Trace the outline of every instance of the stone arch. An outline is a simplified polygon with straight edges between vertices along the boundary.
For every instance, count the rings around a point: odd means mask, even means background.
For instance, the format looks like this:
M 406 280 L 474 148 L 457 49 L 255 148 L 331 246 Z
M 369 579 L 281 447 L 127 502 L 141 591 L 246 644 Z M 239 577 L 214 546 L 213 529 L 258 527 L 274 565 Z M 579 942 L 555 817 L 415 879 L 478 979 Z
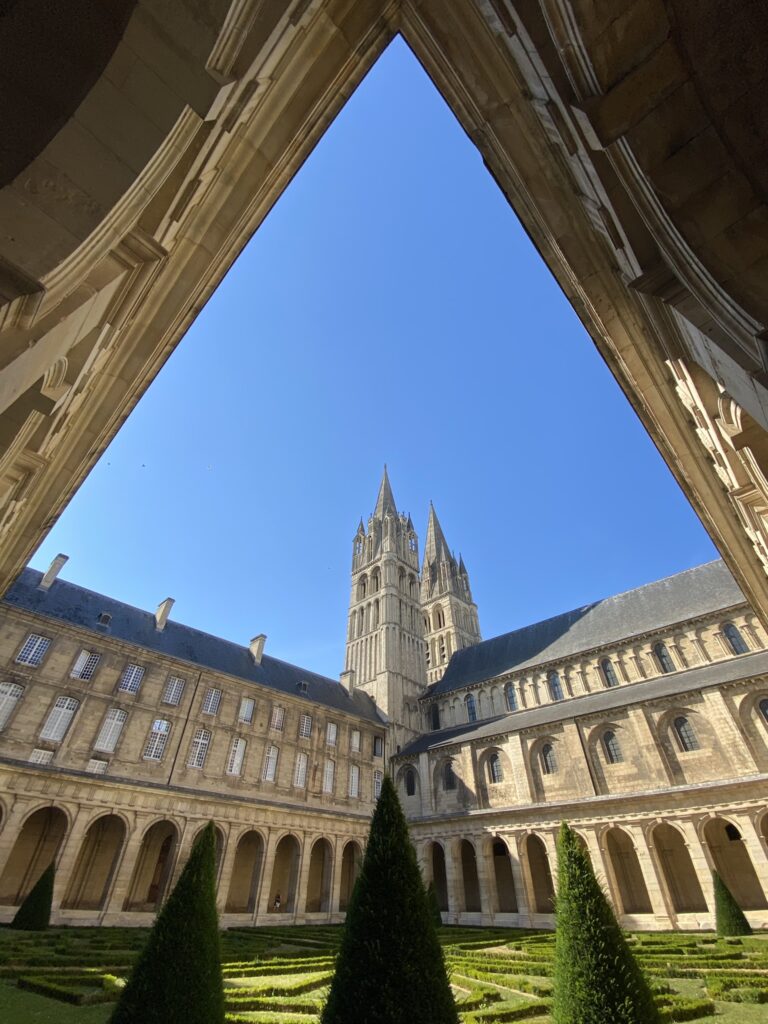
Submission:
M 614 898 L 620 912 L 624 914 L 643 914 L 652 912 L 652 906 L 635 846 L 631 837 L 622 828 L 612 827 L 607 830 L 603 837 L 603 843 L 608 859 L 614 882 Z
M 461 868 L 463 899 L 463 910 L 467 912 L 481 912 L 481 905 L 480 888 L 475 845 L 469 839 L 462 839 L 459 843 L 459 853 Z
M 496 910 L 500 913 L 517 913 L 519 909 L 512 868 L 511 855 L 506 843 L 500 838 L 491 840 L 490 849 L 493 866 Z
M 417 767 L 413 764 L 405 764 L 399 770 L 397 776 L 397 785 L 400 797 L 405 807 L 420 804 L 421 791 L 420 782 L 420 776 Z
M 240 836 L 237 844 L 230 883 L 224 911 L 232 913 L 252 913 L 256 910 L 258 889 L 263 865 L 265 845 L 264 840 L 260 832 L 256 830 L 248 830 Z
M 120 816 L 112 814 L 98 816 L 90 825 L 81 844 L 62 905 L 66 909 L 98 910 L 104 907 L 114 877 L 126 836 L 126 824 Z
M 553 914 L 555 893 L 547 851 L 543 839 L 534 833 L 529 833 L 524 839 L 524 849 L 532 891 L 532 905 L 535 912 Z
M 710 852 L 716 870 L 740 907 L 744 910 L 755 910 L 768 908 L 768 902 L 739 828 L 734 824 L 719 816 L 714 816 L 705 821 L 702 828 L 702 837 Z
M 0 904 L 20 904 L 48 866 L 55 861 L 68 827 L 68 817 L 64 810 L 52 804 L 37 809 L 27 816 L 15 841 L 0 880 Z
M 651 837 L 675 913 L 706 912 L 708 908 L 686 843 L 681 832 L 668 822 L 662 822 L 652 828 Z
M 285 833 L 277 844 L 275 851 L 269 894 L 268 912 L 275 912 L 275 900 L 279 896 L 280 901 L 279 912 L 294 912 L 296 905 L 300 843 L 296 836 L 290 833 Z
M 345 844 L 342 855 L 341 879 L 339 907 L 339 911 L 346 911 L 362 864 L 362 851 L 358 842 L 351 840 Z
M 145 831 L 133 875 L 124 906 L 125 911 L 155 911 L 163 900 L 172 872 L 179 839 L 179 831 L 171 820 L 163 819 L 153 823 Z
M 449 908 L 447 876 L 444 847 L 439 841 L 433 841 L 430 845 L 430 855 L 429 853 L 432 881 L 439 908 L 442 912 L 447 912 Z
M 311 848 L 305 907 L 307 913 L 327 912 L 330 908 L 330 902 L 332 878 L 332 866 L 333 858 L 331 845 L 327 839 L 321 837 L 316 840 Z

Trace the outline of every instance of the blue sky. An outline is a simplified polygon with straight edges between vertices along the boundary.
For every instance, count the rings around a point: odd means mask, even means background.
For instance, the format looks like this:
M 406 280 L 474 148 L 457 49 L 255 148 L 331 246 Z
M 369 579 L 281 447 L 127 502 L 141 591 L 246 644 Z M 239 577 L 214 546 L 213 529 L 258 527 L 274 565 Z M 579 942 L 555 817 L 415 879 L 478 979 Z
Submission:
M 149 610 L 168 595 L 177 599 L 172 618 L 242 643 L 265 631 L 268 653 L 336 677 L 342 666 L 352 538 L 360 516 L 371 512 L 385 460 L 399 507 L 411 513 L 423 543 L 429 500 L 433 500 L 449 542 L 466 560 L 485 638 L 716 558 L 712 544 L 589 338 L 457 122 L 403 42 L 396 39 L 363 82 L 252 240 L 31 562 L 42 569 L 59 550 L 72 556 L 62 576 Z

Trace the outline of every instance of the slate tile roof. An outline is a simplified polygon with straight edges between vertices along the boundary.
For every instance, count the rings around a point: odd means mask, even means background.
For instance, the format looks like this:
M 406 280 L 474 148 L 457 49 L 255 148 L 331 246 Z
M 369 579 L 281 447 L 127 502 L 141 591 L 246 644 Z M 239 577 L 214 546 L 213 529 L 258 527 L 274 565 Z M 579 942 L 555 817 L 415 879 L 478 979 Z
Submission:
M 226 674 L 377 723 L 383 724 L 370 697 L 362 691 L 356 691 L 351 695 L 339 682 L 264 654 L 260 666 L 255 663 L 248 648 L 170 620 L 162 631 L 156 630 L 154 614 L 57 578 L 48 591 L 39 588 L 42 573 L 26 567 L 6 593 L 2 603 L 89 630 L 97 637 L 109 636 L 152 652 Z M 98 615 L 105 612 L 112 616 L 108 631 L 98 626 Z M 306 694 L 300 693 L 298 687 L 303 681 L 308 685 Z
M 431 697 L 489 679 L 510 671 L 525 670 L 540 664 L 566 659 L 580 652 L 611 645 L 631 637 L 653 632 L 685 621 L 744 604 L 745 598 L 722 560 L 717 560 L 661 580 L 559 615 L 468 647 L 454 653 L 442 678 L 431 686 L 425 696 Z

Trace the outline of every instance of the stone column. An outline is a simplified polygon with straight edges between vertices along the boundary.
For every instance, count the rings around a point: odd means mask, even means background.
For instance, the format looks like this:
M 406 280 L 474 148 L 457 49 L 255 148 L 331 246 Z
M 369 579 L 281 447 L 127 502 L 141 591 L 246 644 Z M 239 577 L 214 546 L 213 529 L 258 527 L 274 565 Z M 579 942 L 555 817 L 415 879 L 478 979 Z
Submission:
M 755 821 L 752 816 L 746 813 L 729 814 L 737 824 L 742 836 L 742 840 L 747 850 L 765 896 L 768 898 L 768 854 L 765 837 L 761 834 Z
M 224 834 L 224 851 L 219 871 L 217 891 L 217 906 L 219 913 L 223 913 L 225 907 L 231 881 L 236 853 L 237 844 L 234 840 L 235 830 L 231 823 L 218 823 Z
M 714 909 L 713 886 L 709 851 L 700 840 L 694 823 L 688 819 L 674 822 L 683 830 L 686 844 L 708 908 L 708 912 L 714 922 Z
M 145 817 L 136 819 L 132 828 L 129 829 L 118 864 L 115 870 L 110 893 L 107 898 L 101 916 L 100 924 L 114 924 L 123 910 L 123 906 L 128 893 L 142 844 L 145 831 L 149 826 L 153 816 L 147 815 Z
M 86 832 L 89 818 L 92 808 L 87 808 L 80 805 L 74 813 L 72 824 L 60 847 L 57 860 L 52 905 L 52 915 L 57 915 L 70 881 L 72 872 Z
M 310 837 L 305 830 L 302 835 L 297 876 L 297 886 L 294 903 L 293 921 L 296 923 L 298 915 L 305 915 L 305 909 L 309 871 L 311 859 L 311 847 L 318 835 Z
M 557 887 L 557 860 L 556 837 L 555 833 L 549 832 L 542 832 L 540 834 L 545 844 L 553 886 L 556 893 Z
M 173 890 L 189 857 L 194 836 L 197 831 L 205 825 L 205 821 L 200 819 L 191 820 L 187 818 L 184 822 L 175 853 L 175 860 L 171 874 L 163 896 L 162 905 Z
M 702 693 L 707 710 L 707 719 L 714 729 L 722 746 L 734 769 L 734 777 L 755 773 L 758 769 L 755 758 L 733 716 L 731 710 L 725 700 L 722 692 L 716 688 L 709 688 Z
M 608 863 L 608 859 L 594 829 L 585 829 L 581 831 L 585 840 L 596 878 L 610 896 L 614 909 L 618 912 L 619 902 L 616 898 L 617 889 L 613 873 Z
M 523 832 L 516 837 L 517 847 L 517 860 L 521 887 L 518 895 L 522 895 L 525 911 L 521 910 L 521 915 L 527 915 L 527 925 L 532 927 L 532 916 L 537 913 L 536 908 L 535 893 L 525 845 L 529 832 Z M 517 877 L 513 866 L 513 876 L 517 883 Z
M 528 759 L 524 749 L 522 736 L 518 734 L 511 734 L 505 745 L 505 750 L 509 758 L 518 799 L 521 804 L 529 804 L 534 802 L 533 791 L 529 771 Z
M 332 921 L 335 915 L 340 914 L 340 897 L 343 862 L 343 851 L 349 837 L 345 837 L 337 836 L 334 841 L 333 848 L 333 869 L 329 909 L 329 920 Z
M 270 828 L 264 854 L 264 862 L 256 902 L 256 908 L 253 924 L 265 924 L 269 920 L 267 916 L 269 911 L 270 887 L 275 865 L 275 855 L 280 834 L 279 830 Z
M 495 883 L 495 878 L 492 878 L 489 870 L 488 855 L 484 838 L 480 836 L 471 838 L 475 848 L 476 862 L 481 909 L 483 917 L 483 923 L 492 924 L 495 906 L 494 901 L 494 894 L 492 887 Z
M 622 825 L 623 829 L 629 834 L 634 845 L 656 923 L 661 928 L 667 928 L 674 927 L 675 919 L 672 903 L 668 896 L 660 867 L 657 862 L 644 830 L 640 825 Z
M 519 844 L 513 836 L 502 836 L 509 851 L 512 875 L 521 923 L 524 917 L 530 922 L 530 904 L 520 857 Z
M 444 842 L 444 848 L 448 902 L 448 910 L 446 923 L 456 924 L 463 905 L 463 882 L 460 871 L 457 867 L 456 850 L 457 840 Z

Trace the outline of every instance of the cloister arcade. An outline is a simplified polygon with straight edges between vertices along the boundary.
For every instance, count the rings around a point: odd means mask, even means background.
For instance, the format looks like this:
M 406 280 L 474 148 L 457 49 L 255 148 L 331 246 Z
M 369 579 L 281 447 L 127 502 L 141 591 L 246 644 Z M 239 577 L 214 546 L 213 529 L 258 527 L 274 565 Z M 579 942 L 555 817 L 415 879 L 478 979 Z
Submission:
M 21 810 L 17 805 L 0 820 L 0 920 L 8 920 L 50 862 L 57 866 L 52 919 L 56 924 L 146 924 L 168 895 L 179 876 L 205 820 L 131 816 L 114 811 L 60 807 L 53 804 Z M 223 925 L 273 920 L 278 916 L 288 922 L 339 921 L 347 907 L 362 861 L 363 837 L 317 835 L 302 829 L 260 828 L 215 822 L 218 900 Z

